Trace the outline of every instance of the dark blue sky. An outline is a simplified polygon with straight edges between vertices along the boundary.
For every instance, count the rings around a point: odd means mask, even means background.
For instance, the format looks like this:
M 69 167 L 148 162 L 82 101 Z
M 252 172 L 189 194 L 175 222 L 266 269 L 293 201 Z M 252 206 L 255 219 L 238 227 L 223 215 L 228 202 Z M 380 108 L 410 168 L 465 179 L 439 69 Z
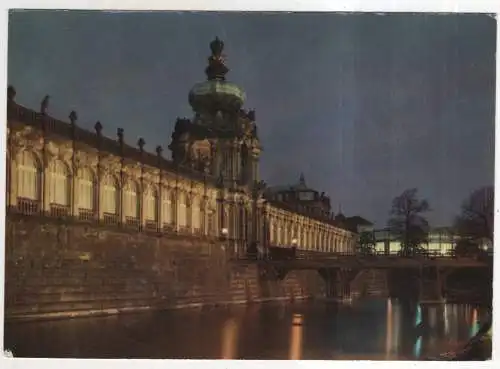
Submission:
M 167 147 L 176 116 L 193 116 L 186 98 L 192 85 L 205 79 L 204 70 L 209 52 L 208 44 L 217 35 L 225 42 L 230 72 L 227 78 L 243 87 L 247 94 L 246 108 L 256 108 L 259 131 L 264 148 L 261 165 L 261 177 L 272 185 L 295 182 L 303 170 L 308 184 L 330 194 L 335 212 L 340 202 L 345 215 L 359 214 L 383 226 L 386 222 L 392 198 L 407 188 L 417 187 L 433 208 L 428 218 L 434 226 L 450 224 L 462 201 L 475 188 L 494 183 L 494 141 L 496 20 L 484 15 L 421 15 L 317 14 L 125 13 L 40 11 L 11 13 L 9 30 L 8 81 L 17 88 L 17 102 L 38 109 L 44 94 L 51 94 L 50 114 L 65 119 L 73 108 L 79 113 L 79 125 L 91 128 L 98 119 L 103 123 L 105 135 L 115 136 L 116 128 L 124 127 L 126 141 L 134 143 L 143 135 L 150 150 L 159 144 Z

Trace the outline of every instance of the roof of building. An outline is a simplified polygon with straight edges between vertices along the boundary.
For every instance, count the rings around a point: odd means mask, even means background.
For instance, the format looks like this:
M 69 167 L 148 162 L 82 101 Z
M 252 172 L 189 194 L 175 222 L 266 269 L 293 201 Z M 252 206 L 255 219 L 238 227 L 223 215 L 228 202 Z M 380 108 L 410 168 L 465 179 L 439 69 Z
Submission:
M 96 149 L 121 157 L 139 162 L 154 167 L 170 171 L 195 180 L 217 183 L 216 177 L 198 172 L 189 168 L 177 165 L 162 156 L 160 151 L 155 154 L 146 151 L 142 151 L 137 147 L 132 146 L 116 139 L 112 139 L 101 134 L 102 125 L 98 122 L 96 124 L 96 132 L 92 132 L 84 129 L 75 124 L 65 122 L 27 108 L 18 104 L 13 101 L 8 101 L 7 112 L 8 120 L 17 120 L 27 125 L 44 131 L 48 134 L 54 134 L 71 140 L 75 140 Z
M 293 191 L 295 192 L 304 191 L 319 192 L 307 186 L 304 175 L 302 172 L 297 183 L 288 185 L 282 185 L 272 186 L 268 187 L 269 192 L 275 193 L 282 192 Z
M 364 225 L 369 226 L 374 224 L 363 217 L 355 215 L 357 216 L 347 217 L 347 221 L 355 223 L 358 225 Z

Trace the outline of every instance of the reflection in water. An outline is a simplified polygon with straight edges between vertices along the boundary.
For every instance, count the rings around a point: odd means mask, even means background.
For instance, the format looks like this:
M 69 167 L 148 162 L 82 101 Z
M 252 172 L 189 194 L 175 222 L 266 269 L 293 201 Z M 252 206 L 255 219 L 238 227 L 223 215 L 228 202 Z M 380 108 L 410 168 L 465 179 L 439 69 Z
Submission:
M 393 336 L 393 328 L 392 324 L 393 314 L 392 303 L 391 299 L 387 299 L 387 311 L 386 318 L 387 322 L 386 331 L 386 360 L 389 360 L 392 351 L 393 341 L 392 342 Z
M 419 326 L 422 322 L 422 310 L 420 305 L 418 303 L 416 311 L 415 326 Z
M 394 307 L 394 314 L 393 318 L 394 324 L 394 341 L 393 345 L 394 349 L 394 355 L 398 355 L 399 346 L 400 338 L 400 333 L 402 322 L 402 317 L 401 310 L 400 306 L 396 305 Z
M 140 358 L 249 359 L 282 359 L 413 360 L 430 356 L 447 351 L 468 340 L 472 333 L 477 331 L 477 325 L 482 313 L 481 309 L 470 309 L 464 305 L 453 306 L 403 305 L 396 300 L 359 300 L 350 305 L 315 303 L 298 303 L 290 305 L 257 305 L 227 309 L 170 311 L 83 319 L 30 323 L 5 324 L 5 347 L 20 357 Z
M 303 315 L 299 314 L 293 314 L 291 332 L 290 343 L 290 347 L 289 360 L 300 360 L 302 357 L 302 344 L 303 322 Z
M 222 348 L 221 359 L 237 359 L 238 335 L 238 326 L 236 321 L 234 318 L 230 318 L 223 324 L 222 337 Z
M 476 308 L 474 308 L 472 312 L 472 316 L 471 327 L 470 337 L 472 337 L 478 333 L 480 327 L 480 323 L 478 317 L 478 309 Z
M 433 307 L 430 307 L 429 310 L 429 324 L 430 328 L 435 328 L 437 324 L 437 308 Z
M 414 355 L 416 359 L 419 359 L 421 354 L 422 348 L 422 342 L 423 338 L 421 335 L 417 340 L 415 344 L 414 351 Z
M 448 310 L 448 306 L 446 303 L 444 306 L 443 315 L 444 321 L 444 325 L 445 335 L 448 335 L 449 333 L 449 319 Z
M 423 321 L 422 316 L 422 309 L 420 305 L 421 304 L 417 304 L 415 318 L 415 331 L 416 341 L 414 347 L 413 354 L 416 359 L 420 358 L 421 353 L 422 349 L 422 343 L 423 339 L 422 330 L 422 325 Z

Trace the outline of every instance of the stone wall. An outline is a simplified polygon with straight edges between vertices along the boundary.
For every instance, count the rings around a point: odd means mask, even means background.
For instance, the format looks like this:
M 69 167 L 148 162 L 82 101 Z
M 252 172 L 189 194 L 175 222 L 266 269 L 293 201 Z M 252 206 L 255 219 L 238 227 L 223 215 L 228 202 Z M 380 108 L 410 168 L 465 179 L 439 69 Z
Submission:
M 194 306 L 285 299 L 304 298 L 323 295 L 324 283 L 315 271 L 291 271 L 283 281 L 266 280 L 260 277 L 257 265 L 239 265 L 229 262 L 221 241 L 171 235 L 159 237 L 155 234 L 139 233 L 87 224 L 68 224 L 55 219 L 9 215 L 6 220 L 5 305 L 6 320 L 112 313 L 130 310 L 176 308 Z

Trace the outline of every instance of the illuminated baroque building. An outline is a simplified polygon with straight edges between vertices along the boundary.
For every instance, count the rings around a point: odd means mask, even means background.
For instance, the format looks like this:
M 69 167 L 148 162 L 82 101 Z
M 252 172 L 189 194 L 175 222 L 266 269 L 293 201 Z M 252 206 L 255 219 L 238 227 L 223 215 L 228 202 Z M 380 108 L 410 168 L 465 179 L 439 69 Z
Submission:
M 304 175 L 301 174 L 298 183 L 290 186 L 279 186 L 269 187 L 264 195 L 271 201 L 275 201 L 287 203 L 299 210 L 313 216 L 317 216 L 326 218 L 331 217 L 331 211 L 330 198 L 325 195 L 325 193 L 320 193 L 313 189 L 309 188 L 306 184 Z
M 206 70 L 207 80 L 194 86 L 189 95 L 189 102 L 194 112 L 194 118 L 177 119 L 169 148 L 172 154 L 172 161 L 164 157 L 162 147 L 158 146 L 154 154 L 144 151 L 144 139 L 138 139 L 136 148 L 127 144 L 124 129 L 118 129 L 116 140 L 103 135 L 101 122 L 95 123 L 95 133 L 78 127 L 76 113 L 71 111 L 68 124 L 48 116 L 48 97 L 43 100 L 40 111 L 36 112 L 15 103 L 15 89 L 9 86 L 8 97 L 7 204 L 10 210 L 32 215 L 42 215 L 134 229 L 138 231 L 166 234 L 173 232 L 205 237 L 217 237 L 227 232 L 228 240 L 239 253 L 254 241 L 266 246 L 272 245 L 285 246 L 293 244 L 303 250 L 354 252 L 357 234 L 338 226 L 325 216 L 330 200 L 313 198 L 325 207 L 316 214 L 306 207 L 292 208 L 283 203 L 264 197 L 266 186 L 258 177 L 261 146 L 258 136 L 255 112 L 243 110 L 245 95 L 242 89 L 226 80 L 227 69 L 222 54 L 224 43 L 218 39 L 209 44 L 212 52 Z

